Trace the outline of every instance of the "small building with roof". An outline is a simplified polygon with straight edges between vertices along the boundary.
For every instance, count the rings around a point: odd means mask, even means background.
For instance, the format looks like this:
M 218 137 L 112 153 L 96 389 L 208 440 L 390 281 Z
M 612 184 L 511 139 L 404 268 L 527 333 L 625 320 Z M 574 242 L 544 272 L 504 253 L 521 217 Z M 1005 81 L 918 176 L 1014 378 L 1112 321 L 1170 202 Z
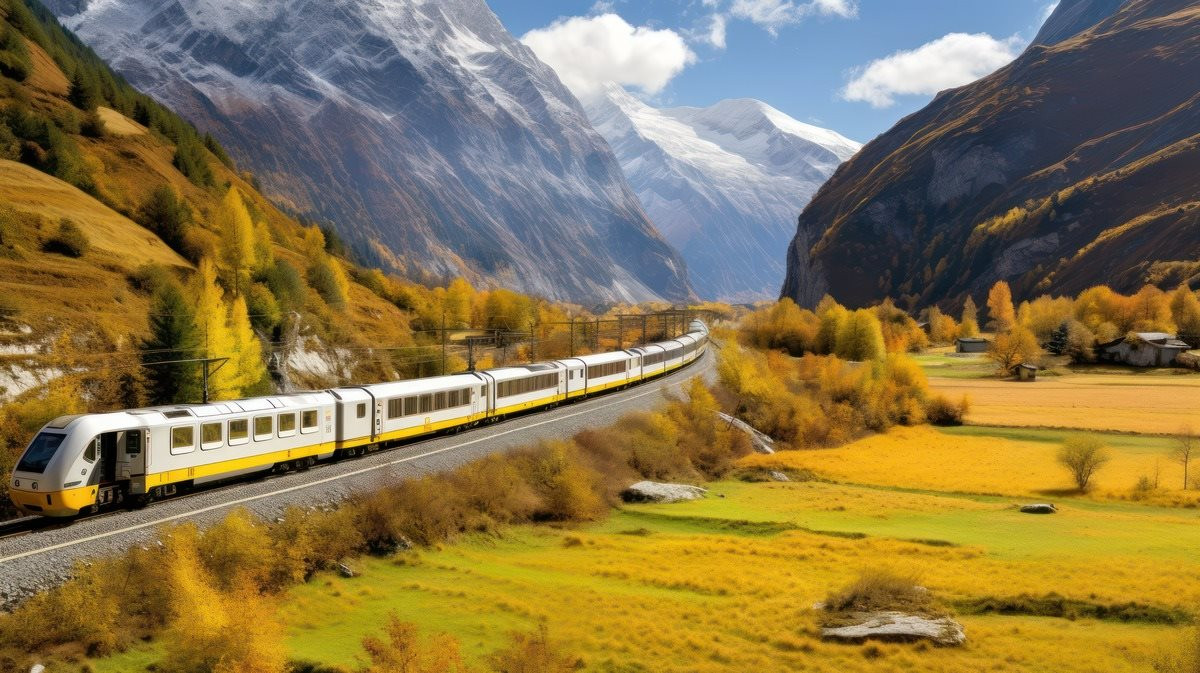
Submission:
M 986 353 L 990 344 L 987 339 L 979 337 L 959 337 L 956 343 L 956 353 Z
M 1029 363 L 1021 363 L 1016 369 L 1016 373 L 1019 381 L 1035 381 L 1039 370 L 1039 366 Z
M 1177 357 L 1191 349 L 1187 343 L 1170 334 L 1159 332 L 1135 332 L 1123 338 L 1097 345 L 1096 350 L 1097 360 L 1122 364 L 1138 367 L 1164 367 L 1175 366 Z

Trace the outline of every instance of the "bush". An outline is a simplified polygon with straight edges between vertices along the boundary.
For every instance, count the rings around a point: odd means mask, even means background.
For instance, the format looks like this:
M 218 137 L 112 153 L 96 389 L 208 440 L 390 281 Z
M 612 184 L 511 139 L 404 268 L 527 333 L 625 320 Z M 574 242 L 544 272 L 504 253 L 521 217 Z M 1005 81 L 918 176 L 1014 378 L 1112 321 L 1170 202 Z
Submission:
M 142 265 L 128 275 L 128 279 L 131 286 L 134 290 L 146 295 L 153 295 L 158 289 L 167 284 L 174 281 L 172 274 L 166 267 L 152 263 Z
M 19 32 L 9 24 L 2 24 L 0 28 L 0 75 L 19 81 L 24 81 L 32 71 L 32 62 L 30 54 L 24 40 Z
M 99 138 L 104 136 L 105 132 L 105 124 L 97 112 L 93 110 L 84 114 L 80 121 L 79 127 L 79 131 L 82 135 L 93 138 Z
M 937 395 L 932 397 L 926 402 L 925 413 L 927 420 L 932 424 L 942 426 L 961 426 L 965 416 L 969 409 L 969 399 L 964 395 L 958 403 L 953 402 L 943 395 Z
M 81 229 L 71 220 L 64 218 L 60 223 L 57 232 L 42 246 L 45 251 L 75 258 L 83 256 L 91 245 Z
M 311 264 L 308 270 L 308 283 L 330 307 L 338 309 L 344 308 L 348 300 L 348 282 L 343 272 L 336 261 L 328 256 Z
M 251 322 L 255 329 L 265 332 L 268 332 L 276 327 L 282 320 L 282 313 L 275 297 L 267 286 L 261 283 L 254 283 L 246 294 L 247 307 Z
M 549 639 L 546 627 L 542 624 L 537 631 L 532 633 L 515 632 L 509 635 L 509 644 L 489 657 L 489 667 L 498 673 L 571 673 L 584 667 L 581 659 L 564 651 L 560 646 Z
M 856 581 L 843 589 L 829 595 L 825 600 L 824 609 L 827 616 L 825 622 L 827 626 L 833 625 L 840 619 L 855 613 L 863 612 L 894 611 L 927 616 L 940 616 L 944 613 L 927 590 L 916 582 L 915 578 L 884 570 L 874 570 L 863 572 Z

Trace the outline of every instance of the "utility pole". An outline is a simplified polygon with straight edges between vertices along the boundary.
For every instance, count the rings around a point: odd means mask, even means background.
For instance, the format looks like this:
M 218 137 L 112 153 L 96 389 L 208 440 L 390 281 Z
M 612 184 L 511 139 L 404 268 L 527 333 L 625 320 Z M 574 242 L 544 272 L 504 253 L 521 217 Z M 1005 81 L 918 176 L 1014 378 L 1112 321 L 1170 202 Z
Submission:
M 475 340 L 472 336 L 467 339 L 468 351 L 468 372 L 475 372 L 475 363 L 474 350 Z
M 598 316 L 595 320 L 595 326 L 593 336 L 593 340 L 592 347 L 593 351 L 598 351 L 599 349 L 600 318 Z
M 644 346 L 647 344 L 647 316 L 644 312 L 641 317 L 642 317 L 641 334 L 641 345 Z
M 623 341 L 623 315 L 618 313 L 617 318 L 618 325 L 617 330 L 617 350 L 624 350 Z
M 445 307 L 442 308 L 441 331 L 441 374 L 445 376 L 446 372 L 446 314 Z
M 535 325 L 532 319 L 529 323 L 530 347 L 530 363 L 536 362 L 536 344 Z
M 574 357 L 574 330 L 575 318 L 572 316 L 570 319 L 570 336 L 569 357 Z

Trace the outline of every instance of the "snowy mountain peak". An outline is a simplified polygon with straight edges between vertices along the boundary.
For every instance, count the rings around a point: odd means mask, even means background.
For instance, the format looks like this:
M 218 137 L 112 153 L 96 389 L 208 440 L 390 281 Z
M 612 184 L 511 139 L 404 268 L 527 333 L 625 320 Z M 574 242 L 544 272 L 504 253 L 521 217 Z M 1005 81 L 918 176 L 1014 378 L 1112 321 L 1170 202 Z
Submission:
M 657 109 L 617 86 L 609 86 L 602 97 L 587 102 L 587 112 L 597 130 L 609 141 L 644 208 L 670 243 L 680 249 L 689 266 L 691 280 L 701 296 L 740 301 L 775 297 L 784 276 L 784 253 L 802 207 L 843 160 L 853 155 L 861 145 L 835 132 L 798 121 L 759 100 L 727 99 L 705 108 L 685 107 Z
M 555 298 L 593 301 L 691 298 L 684 263 L 652 227 L 607 144 L 589 124 L 583 109 L 548 66 L 507 32 L 482 0 L 48 0 L 51 10 L 129 80 L 218 137 L 240 165 L 254 170 L 268 193 L 290 209 L 332 221 L 373 261 L 401 272 L 438 277 L 461 274 L 481 283 L 503 285 Z

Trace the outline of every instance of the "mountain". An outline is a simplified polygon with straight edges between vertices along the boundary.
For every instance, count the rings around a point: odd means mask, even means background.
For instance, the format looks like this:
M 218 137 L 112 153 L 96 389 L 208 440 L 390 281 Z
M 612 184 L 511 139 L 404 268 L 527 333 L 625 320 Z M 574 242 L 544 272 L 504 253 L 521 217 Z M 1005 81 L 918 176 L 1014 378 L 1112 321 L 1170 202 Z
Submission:
M 630 189 L 613 154 L 554 72 L 507 32 L 482 0 L 283 0 L 275 2 L 227 2 L 223 0 L 51 0 L 57 16 L 129 80 L 219 139 L 239 165 L 254 170 L 266 192 L 290 210 L 333 222 L 367 259 L 408 275 L 457 275 L 556 298 L 593 301 L 665 299 L 680 300 L 693 296 L 682 259 L 656 232 Z
M 1128 292 L 1147 282 L 1169 285 L 1196 280 L 1200 256 L 1200 200 L 1195 189 L 1200 160 L 1200 9 L 1194 0 L 1062 0 L 1035 42 L 1014 62 L 971 84 L 945 92 L 868 144 L 827 182 L 804 210 L 790 250 L 783 294 L 811 306 L 826 292 L 845 302 L 864 305 L 885 296 L 904 297 L 910 305 L 938 302 L 953 303 L 970 293 L 979 299 L 991 283 L 1005 278 L 1020 297 L 1046 291 L 1073 293 L 1100 283 Z
M 753 301 L 775 296 L 786 271 L 780 255 L 794 232 L 794 220 L 807 201 L 840 164 L 856 152 L 860 145 L 833 132 L 800 122 L 758 100 L 725 100 L 709 107 L 655 109 L 615 85 L 584 103 L 593 125 L 610 143 L 643 207 L 667 240 L 683 254 L 692 284 L 703 298 L 733 301 Z

